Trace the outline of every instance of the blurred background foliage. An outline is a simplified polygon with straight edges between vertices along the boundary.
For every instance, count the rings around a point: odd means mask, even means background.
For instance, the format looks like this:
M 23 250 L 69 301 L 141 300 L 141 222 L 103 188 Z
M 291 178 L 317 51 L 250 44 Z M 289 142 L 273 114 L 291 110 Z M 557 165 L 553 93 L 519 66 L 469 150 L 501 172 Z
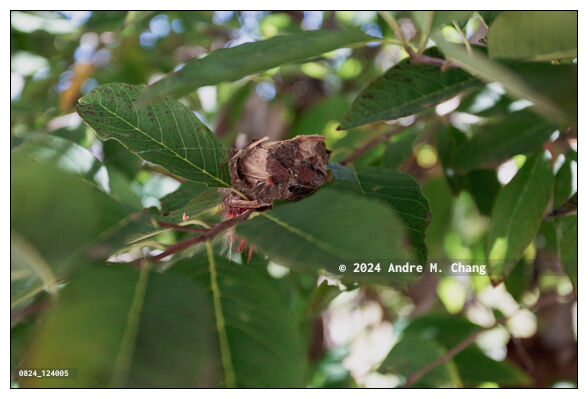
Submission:
M 158 213 L 177 223 L 185 215 L 213 224 L 221 217 L 210 209 L 218 200 L 218 194 L 131 155 L 117 140 L 102 142 L 74 111 L 78 99 L 104 83 L 121 82 L 146 85 L 217 49 L 309 30 L 343 29 L 358 30 L 384 40 L 332 51 L 301 63 L 290 63 L 234 81 L 201 87 L 179 98 L 229 148 L 242 147 L 253 138 L 268 136 L 276 141 L 300 134 L 324 134 L 333 162 L 343 161 L 359 147 L 389 131 L 391 121 L 375 121 L 345 130 L 337 130 L 354 99 L 374 80 L 409 56 L 386 16 L 391 15 L 406 39 L 424 48 L 433 46 L 423 23 L 450 42 L 468 41 L 484 50 L 494 21 L 511 28 L 515 22 L 501 20 L 498 12 L 438 13 L 434 16 L 410 12 L 305 11 L 127 12 L 120 11 L 32 12 L 11 12 L 11 340 L 12 386 L 42 384 L 19 380 L 15 367 L 75 367 L 98 372 L 67 383 L 73 386 L 117 386 L 123 382 L 100 375 L 103 370 L 117 370 L 133 362 L 126 386 L 208 386 L 217 384 L 221 361 L 202 344 L 169 338 L 193 334 L 207 343 L 211 315 L 181 308 L 182 295 L 203 304 L 206 283 L 196 284 L 202 276 L 187 279 L 164 273 L 152 284 L 176 294 L 169 298 L 147 288 L 145 328 L 169 324 L 169 336 L 140 336 L 141 346 L 120 359 L 108 344 L 125 340 L 126 312 L 133 313 L 132 296 L 112 297 L 100 307 L 79 292 L 100 296 L 112 286 L 141 277 L 126 269 L 90 278 L 101 261 L 127 261 L 185 238 L 188 233 L 157 230 L 148 219 Z M 293 315 L 290 321 L 274 313 L 275 323 L 298 331 L 275 355 L 283 365 L 296 356 L 304 371 L 291 366 L 290 378 L 282 379 L 274 365 L 260 375 L 236 376 L 241 386 L 392 387 L 404 385 L 407 377 L 446 353 L 477 330 L 484 329 L 470 346 L 417 381 L 413 386 L 518 387 L 569 387 L 577 384 L 576 279 L 577 217 L 544 218 L 536 235 L 504 283 L 493 287 L 488 277 L 426 275 L 407 289 L 374 284 L 340 290 L 341 286 L 313 272 L 294 272 L 255 253 L 250 261 L 260 278 L 249 283 L 275 289 L 264 300 L 285 305 Z M 515 73 L 516 82 L 499 68 L 479 72 L 485 79 L 433 107 L 394 122 L 411 127 L 380 141 L 352 162 L 355 169 L 367 166 L 392 168 L 412 175 L 419 183 L 434 215 L 425 238 L 429 259 L 484 259 L 494 204 L 499 193 L 536 150 L 549 150 L 555 182 L 548 210 L 559 209 L 577 190 L 577 58 L 566 53 L 539 60 L 513 60 L 513 55 L 496 47 L 503 68 Z M 539 117 L 530 101 L 510 94 L 521 81 L 560 106 L 565 118 Z M 94 344 L 91 338 L 110 315 L 105 309 L 116 309 L 106 343 Z M 67 329 L 79 329 L 84 338 L 68 349 L 54 342 Z M 197 361 L 200 380 L 184 374 L 156 374 L 158 369 L 182 370 Z M 247 358 L 257 356 L 244 342 L 234 367 L 247 367 Z M 57 297 L 64 302 L 45 321 L 45 312 Z M 267 333 L 267 346 L 282 345 L 278 334 Z M 230 279 L 230 267 L 219 257 L 219 273 Z M 73 358 L 54 357 L 71 348 L 84 355 Z M 234 295 L 256 301 L 246 286 Z M 258 309 L 256 323 L 268 323 L 260 314 L 269 310 Z M 244 321 L 237 309 L 226 317 Z M 55 364 L 34 363 L 53 356 Z M 179 265 L 178 275 L 193 273 Z M 178 344 L 194 357 L 183 356 Z M 240 339 L 229 331 L 229 342 Z M 192 250 L 198 258 L 203 247 Z

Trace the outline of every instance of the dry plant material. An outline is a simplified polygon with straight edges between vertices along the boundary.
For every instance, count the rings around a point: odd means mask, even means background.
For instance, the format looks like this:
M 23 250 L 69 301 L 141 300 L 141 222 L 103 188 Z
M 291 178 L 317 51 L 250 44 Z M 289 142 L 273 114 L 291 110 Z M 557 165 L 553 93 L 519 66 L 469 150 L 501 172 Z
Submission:
M 300 135 L 291 139 L 282 141 L 269 141 L 268 136 L 256 141 L 235 153 L 229 161 L 229 169 L 232 186 L 245 195 L 248 199 L 243 198 L 231 190 L 225 189 L 225 204 L 228 215 L 233 216 L 241 213 L 247 209 L 269 207 L 274 200 L 298 200 L 309 195 L 321 185 L 327 182 L 327 166 L 329 155 L 324 143 L 325 137 L 318 135 Z

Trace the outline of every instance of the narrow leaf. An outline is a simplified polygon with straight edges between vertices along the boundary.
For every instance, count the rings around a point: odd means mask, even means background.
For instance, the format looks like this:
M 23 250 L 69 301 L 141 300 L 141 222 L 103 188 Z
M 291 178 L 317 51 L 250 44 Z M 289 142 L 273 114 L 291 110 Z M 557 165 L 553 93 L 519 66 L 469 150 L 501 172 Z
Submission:
M 536 111 L 541 115 L 554 120 L 565 120 L 566 117 L 563 111 L 548 97 L 539 90 L 529 84 L 517 73 L 511 70 L 506 66 L 487 57 L 481 50 L 474 48 L 469 53 L 463 46 L 447 42 L 440 33 L 436 33 L 431 36 L 436 44 L 443 52 L 447 58 L 455 62 L 474 76 L 488 83 L 495 82 L 500 82 L 506 91 L 511 97 L 530 100 L 535 104 Z
M 463 70 L 451 69 L 443 72 L 439 66 L 431 65 L 415 65 L 409 59 L 405 59 L 375 80 L 359 94 L 345 114 L 342 119 L 340 129 L 345 130 L 372 122 L 393 119 L 417 113 L 425 109 L 430 108 L 468 88 L 480 85 L 479 81 Z M 441 54 L 435 49 L 429 49 L 426 54 L 432 56 L 438 56 Z
M 177 96 L 185 94 L 202 86 L 213 85 L 223 81 L 231 81 L 288 63 L 301 61 L 341 47 L 348 47 L 378 40 L 360 31 L 340 30 L 317 30 L 282 36 L 277 36 L 266 40 L 243 44 L 235 47 L 216 50 L 204 57 L 190 61 L 180 70 L 171 74 L 152 85 L 142 96 L 142 100 L 149 101 L 167 96 Z
M 505 278 L 520 258 L 527 247 L 533 240 L 538 230 L 551 197 L 554 181 L 550 160 L 541 151 L 528 158 L 515 177 L 502 189 L 497 198 L 492 214 L 488 239 L 487 252 L 491 278 L 495 281 L 500 281 Z
M 117 83 L 113 83 L 100 86 L 79 100 L 77 111 L 85 122 L 96 131 L 102 140 L 115 139 L 122 143 L 128 150 L 147 161 L 158 164 L 177 175 L 196 182 L 204 183 L 210 186 L 228 186 L 228 172 L 224 164 L 227 159 L 226 152 L 219 140 L 213 134 L 191 111 L 178 101 L 172 100 L 163 100 L 144 107 L 136 107 L 135 102 L 141 91 L 141 87 Z

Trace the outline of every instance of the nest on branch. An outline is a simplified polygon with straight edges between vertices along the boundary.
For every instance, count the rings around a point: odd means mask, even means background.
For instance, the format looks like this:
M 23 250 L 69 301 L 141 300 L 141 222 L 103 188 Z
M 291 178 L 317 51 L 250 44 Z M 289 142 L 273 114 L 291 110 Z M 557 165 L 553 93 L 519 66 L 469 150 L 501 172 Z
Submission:
M 234 216 L 243 212 L 247 209 L 269 207 L 274 200 L 299 200 L 309 195 L 321 185 L 327 182 L 327 165 L 330 152 L 326 150 L 324 142 L 325 137 L 318 135 L 300 135 L 291 139 L 282 141 L 272 141 L 267 137 L 254 141 L 248 146 L 236 152 L 229 161 L 229 169 L 232 186 L 245 195 L 246 199 L 229 189 L 223 189 L 225 196 L 225 206 L 230 216 Z

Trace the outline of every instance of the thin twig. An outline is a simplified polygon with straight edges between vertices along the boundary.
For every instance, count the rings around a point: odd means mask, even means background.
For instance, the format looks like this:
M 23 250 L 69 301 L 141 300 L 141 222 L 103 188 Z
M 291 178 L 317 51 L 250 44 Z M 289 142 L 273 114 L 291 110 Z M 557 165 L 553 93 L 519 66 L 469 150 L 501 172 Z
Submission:
M 442 356 L 409 376 L 404 385 L 401 386 L 404 388 L 409 387 L 425 375 L 440 365 L 450 360 L 455 356 L 474 342 L 481 333 L 493 329 L 509 320 L 506 316 L 497 321 L 491 326 L 476 331 L 452 348 Z M 564 297 L 555 296 L 547 298 L 543 300 L 538 300 L 536 304 L 529 309 L 531 310 L 537 310 L 540 308 L 558 303 L 561 299 L 565 300 L 574 299 L 573 295 L 568 295 Z
M 501 319 L 491 326 L 476 331 L 451 349 L 445 353 L 445 354 L 426 366 L 422 368 L 408 377 L 405 383 L 402 387 L 405 388 L 412 385 L 426 374 L 440 365 L 450 360 L 459 353 L 475 341 L 481 333 L 494 328 L 506 320 L 505 319 Z
M 236 224 L 247 219 L 256 209 L 249 209 L 240 215 L 230 219 L 220 222 L 208 229 L 205 229 L 198 235 L 171 245 L 164 251 L 157 255 L 147 258 L 148 261 L 153 262 L 157 262 L 166 257 L 204 241 L 210 240 L 222 232 L 230 228 Z
M 407 129 L 410 125 L 408 126 L 398 126 L 394 129 L 387 133 L 380 136 L 375 137 L 369 140 L 361 146 L 354 150 L 354 152 L 340 162 L 343 165 L 354 162 L 365 153 L 379 144 L 388 140 L 392 136 L 401 132 Z
M 176 230 L 180 231 L 193 232 L 205 233 L 208 229 L 204 228 L 200 228 L 188 226 L 179 225 L 166 222 L 158 220 L 157 223 L 160 227 Z

